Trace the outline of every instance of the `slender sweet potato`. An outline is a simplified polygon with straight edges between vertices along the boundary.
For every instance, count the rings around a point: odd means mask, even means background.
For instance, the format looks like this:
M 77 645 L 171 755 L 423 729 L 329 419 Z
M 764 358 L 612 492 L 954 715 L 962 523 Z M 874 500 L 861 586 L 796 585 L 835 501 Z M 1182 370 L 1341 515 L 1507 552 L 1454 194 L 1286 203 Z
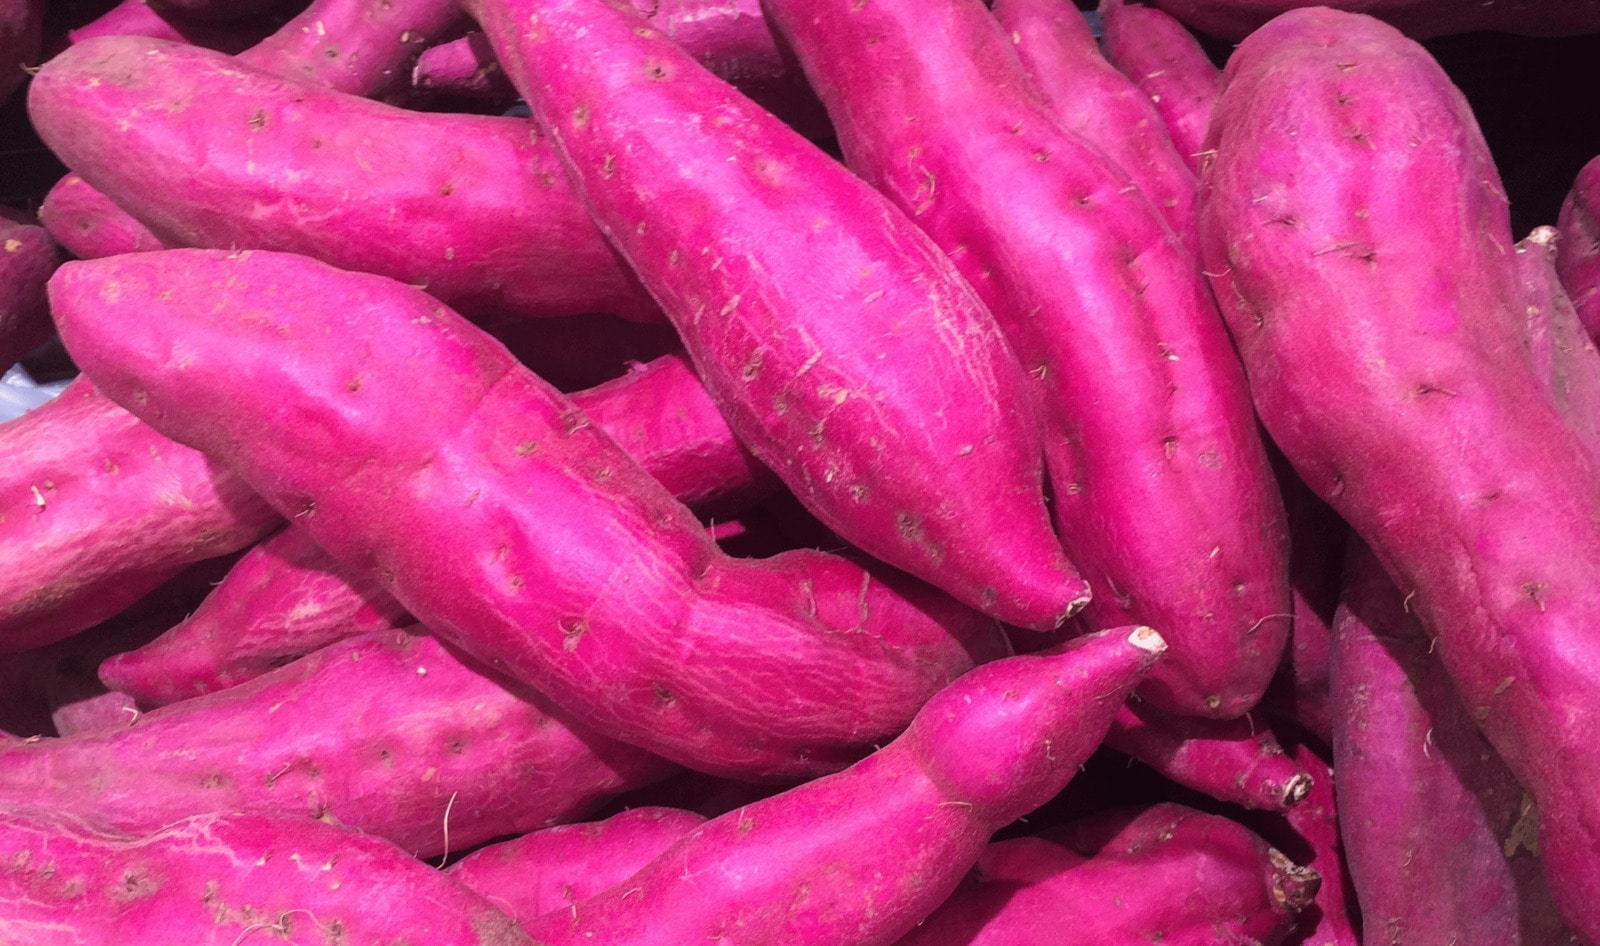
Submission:
M 1059 127 L 1029 90 L 1028 78 L 1007 37 L 979 0 L 788 0 L 770 5 L 771 20 L 791 44 L 833 118 L 847 162 L 915 219 L 959 266 L 995 314 L 1035 383 L 1029 389 L 1044 419 L 1055 516 L 1064 547 L 1095 590 L 1085 614 L 1095 628 L 1138 622 L 1160 628 L 1171 649 L 1139 694 L 1169 712 L 1234 719 L 1255 705 L 1279 663 L 1289 624 L 1288 539 L 1283 510 L 1236 356 L 1194 257 L 1185 251 L 1149 200 L 1098 150 Z
M 1391 944 L 1477 946 L 1563 943 L 1569 941 L 1542 877 L 1532 802 L 1469 717 L 1422 627 L 1369 550 L 1353 542 L 1335 628 L 1331 679 L 1336 706 L 1333 744 L 1341 834 L 1345 855 L 1366 926 Z
M 1564 288 L 1557 267 L 1559 236 L 1557 229 L 1542 225 L 1517 244 L 1514 258 L 1524 295 L 1528 355 L 1536 375 L 1544 380 L 1547 393 L 1558 410 L 1595 456 L 1600 456 L 1600 353 Z
M 496 102 L 509 103 L 518 98 L 518 94 L 496 59 L 491 45 L 482 32 L 474 30 L 454 40 L 429 47 L 421 52 L 413 69 L 411 80 L 413 88 L 425 93 L 451 95 Z
M 562 155 L 567 171 L 603 230 L 677 327 L 705 385 L 740 439 L 831 529 L 869 554 L 918 576 L 1002 620 L 1035 629 L 1053 629 L 1087 602 L 1090 594 L 1052 534 L 1041 490 L 1040 437 L 1023 372 L 991 315 L 938 248 L 885 198 L 793 130 L 743 97 L 634 14 L 598 0 L 469 3 L 498 56 Z
M 50 338 L 54 331 L 45 297 L 45 283 L 63 259 L 62 250 L 45 230 L 20 213 L 0 207 L 0 373 Z
M 919 706 L 950 679 L 1005 650 L 1004 636 L 991 620 L 902 575 L 876 575 L 842 558 L 802 550 L 755 562 L 724 557 L 692 514 L 565 398 L 516 363 L 505 348 L 425 293 L 383 277 L 345 272 L 287 253 L 176 250 L 65 264 L 51 282 L 52 308 L 70 353 L 85 371 L 151 422 L 221 458 L 345 565 L 378 574 L 387 590 L 434 632 L 535 687 L 604 732 L 713 773 L 779 780 L 838 769 L 906 725 Z
M 1064 940 L 1108 946 L 1215 946 L 1220 943 L 1248 943 L 1270 946 L 1281 943 L 1320 883 L 1316 871 L 1298 867 L 1249 830 L 1227 818 L 1165 803 L 1139 812 L 1118 813 L 1112 825 L 1076 823 L 1042 837 L 1017 838 L 988 845 L 973 877 L 898 946 L 1047 946 Z M 1091 848 L 1081 844 L 1088 833 L 1098 834 Z
M 532 946 L 527 937 L 487 901 L 386 841 L 312 821 L 288 821 L 257 816 L 210 814 L 188 817 L 146 833 L 133 834 L 99 826 L 81 816 L 47 808 L 26 809 L 0 805 L 0 848 L 7 854 L 7 869 L 0 873 L 0 941 L 31 946 L 77 946 L 84 943 L 115 943 L 130 946 L 229 946 L 276 939 L 308 946 L 418 942 L 439 946 Z
M 626 880 L 707 819 L 699 814 L 674 808 L 649 807 L 630 809 L 599 822 L 554 826 L 477 850 L 448 868 L 447 873 L 519 922 L 567 908 Z
M 1591 338 L 1600 337 L 1600 217 L 1596 205 L 1600 200 L 1600 156 L 1584 164 L 1562 205 L 1558 217 L 1560 239 L 1557 245 L 1557 264 L 1561 281 Z
M 93 730 L 10 748 L 0 754 L 0 797 L 6 804 L 52 806 L 131 830 L 151 830 L 188 815 L 212 811 L 240 811 L 327 820 L 387 839 L 419 856 L 432 856 L 589 814 L 610 796 L 664 778 L 675 766 L 577 723 L 534 692 L 507 684 L 457 657 L 427 635 L 387 630 L 340 642 L 240 686 L 149 711 L 117 728 Z
M 423 48 L 460 26 L 465 19 L 453 0 L 315 0 L 286 25 L 239 54 L 239 60 L 254 68 L 308 82 L 325 89 L 363 96 L 376 96 L 408 82 L 412 63 Z
M 1592 853 L 1600 847 L 1600 760 L 1590 736 L 1600 722 L 1600 663 L 1585 658 L 1600 620 L 1600 465 L 1529 359 L 1525 291 L 1520 285 L 1504 190 L 1465 99 L 1422 47 L 1374 19 L 1327 9 L 1285 13 L 1233 51 L 1208 140 L 1218 152 L 1202 181 L 1202 242 L 1213 283 L 1246 364 L 1259 415 L 1300 475 L 1371 546 L 1432 635 L 1470 714 L 1536 801 L 1547 880 L 1569 926 L 1588 941 L 1600 941 L 1600 875 Z
M 1197 174 L 1201 166 L 1203 143 L 1220 83 L 1220 72 L 1193 35 L 1169 15 L 1156 8 L 1122 0 L 1101 0 L 1099 6 L 1104 32 L 1104 49 L 1107 59 L 1142 90 L 1154 104 L 1177 152 Z
M 1174 716 L 1138 702 L 1122 707 L 1108 733 L 1105 746 L 1141 761 L 1171 781 L 1215 798 L 1253 808 L 1283 811 L 1302 801 L 1311 789 L 1313 778 L 1297 761 L 1287 755 L 1269 729 L 1246 718 L 1213 720 Z
M 125 253 L 162 249 L 165 245 L 150 230 L 76 174 L 68 174 L 53 186 L 42 201 L 39 211 L 40 222 L 55 240 L 79 259 L 91 259 Z
M 1063 126 L 1099 149 L 1129 175 L 1160 212 L 1171 229 L 1193 249 L 1196 206 L 1196 184 L 1193 168 L 1180 156 L 1157 104 L 1103 56 L 1084 15 L 1068 0 L 995 0 L 991 11 L 1009 34 L 1025 68 Z
M 61 640 L 122 610 L 191 563 L 243 549 L 272 530 L 279 516 L 242 481 L 199 452 L 170 441 L 99 393 L 88 379 L 78 379 L 53 401 L 0 426 L 0 455 L 8 459 L 0 473 L 0 547 L 6 550 L 0 574 L 0 653 L 22 650 Z
M 1279 14 L 1293 10 L 1319 6 L 1378 17 L 1417 39 L 1488 30 L 1531 36 L 1553 36 L 1576 35 L 1600 31 L 1600 0 L 1563 0 L 1557 4 L 1541 0 L 1347 0 L 1150 0 L 1154 5 L 1201 32 L 1226 40 L 1240 40 Z
M 528 921 L 523 928 L 545 946 L 585 943 L 693 943 L 724 936 L 748 943 L 832 943 L 881 946 L 902 937 L 941 903 L 980 856 L 994 831 L 1056 795 L 1100 741 L 1117 707 L 1161 653 L 1161 638 L 1148 628 L 1123 629 L 1073 641 L 1050 653 L 1009 658 L 977 668 L 931 699 L 903 734 L 859 764 L 715 818 L 682 839 L 629 879 L 568 909 Z

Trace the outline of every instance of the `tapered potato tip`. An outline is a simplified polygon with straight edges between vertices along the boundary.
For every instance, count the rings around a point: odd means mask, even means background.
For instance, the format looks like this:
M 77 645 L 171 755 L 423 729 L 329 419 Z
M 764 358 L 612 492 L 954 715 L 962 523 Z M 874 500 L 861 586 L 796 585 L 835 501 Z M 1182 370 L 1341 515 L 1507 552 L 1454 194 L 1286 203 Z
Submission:
M 1150 627 L 1141 625 L 1134 628 L 1128 637 L 1129 642 L 1135 646 L 1154 654 L 1161 654 L 1166 651 L 1167 645 L 1164 639 L 1157 631 Z

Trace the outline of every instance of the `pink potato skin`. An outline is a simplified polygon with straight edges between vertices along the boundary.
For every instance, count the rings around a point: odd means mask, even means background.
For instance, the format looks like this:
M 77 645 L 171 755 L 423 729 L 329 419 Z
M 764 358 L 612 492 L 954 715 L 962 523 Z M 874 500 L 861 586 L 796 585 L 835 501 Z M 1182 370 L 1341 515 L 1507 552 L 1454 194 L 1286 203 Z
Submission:
M 1116 0 L 1102 0 L 1099 6 L 1103 27 L 1105 57 L 1146 94 L 1160 115 L 1176 151 L 1196 174 L 1200 170 L 1205 136 L 1220 83 L 1220 72 L 1193 35 L 1171 16 L 1153 7 Z
M 8 868 L 0 873 L 0 942 L 28 946 L 80 946 L 86 942 L 134 946 L 228 946 L 277 939 L 306 946 L 425 942 L 433 946 L 532 946 L 529 939 L 487 901 L 388 842 L 322 823 L 236 814 L 201 814 L 138 835 L 99 826 L 75 814 L 52 809 L 6 807 L 0 814 L 0 848 Z
M 245 684 L 123 719 L 124 724 L 9 748 L 0 753 L 0 796 L 9 805 L 51 806 L 133 831 L 151 830 L 194 813 L 232 810 L 329 821 L 384 838 L 421 857 L 434 857 L 503 836 L 585 816 L 613 795 L 657 781 L 676 770 L 671 764 L 578 724 L 533 691 L 504 684 L 456 657 L 432 637 L 399 631 L 383 631 L 345 640 Z
M 102 37 L 73 46 L 50 61 L 30 85 L 29 112 L 41 136 L 71 169 L 169 246 L 240 247 L 294 251 L 352 270 L 377 273 L 419 286 L 470 315 L 559 315 L 605 310 L 640 319 L 658 318 L 655 308 L 605 243 L 572 193 L 553 151 L 520 120 L 483 116 L 412 112 L 274 75 L 213 51 L 138 37 Z
M 166 247 L 155 234 L 76 174 L 67 174 L 45 196 L 39 210 L 39 221 L 59 243 L 79 259 L 92 259 L 126 253 L 161 249 Z
M 633 808 L 598 822 L 558 825 L 482 848 L 449 866 L 446 871 L 456 880 L 484 897 L 519 923 L 575 904 L 626 880 L 685 835 L 706 822 L 706 817 L 685 810 L 659 807 Z
M 1320 879 L 1314 871 L 1297 867 L 1250 830 L 1226 818 L 1164 803 L 1137 814 L 1117 812 L 1115 827 L 1076 823 L 1038 837 L 1021 837 L 988 845 L 973 877 L 898 946 L 1054 946 L 1069 931 L 1072 941 L 1106 946 L 1215 946 L 1220 943 L 1280 944 L 1293 927 L 1297 913 L 1310 899 Z M 1094 838 L 1094 848 L 1074 849 L 1075 834 L 1108 832 L 1116 833 Z
M 61 248 L 45 230 L 20 213 L 0 207 L 0 374 L 54 334 L 45 295 L 45 284 L 64 257 Z
M 518 98 L 518 94 L 496 59 L 491 45 L 482 32 L 474 30 L 456 39 L 429 47 L 420 53 L 412 72 L 411 85 L 420 92 L 449 95 L 509 104 Z
M 241 480 L 199 452 L 168 440 L 102 395 L 88 379 L 79 378 L 54 400 L 0 427 L 0 455 L 8 459 L 0 473 L 0 569 L 0 654 L 37 647 L 68 637 L 120 611 L 191 563 L 243 549 L 272 530 L 279 516 Z
M 1471 720 L 1420 624 L 1372 554 L 1355 542 L 1345 569 L 1345 587 L 1336 620 L 1333 652 L 1334 747 L 1341 840 L 1365 925 L 1396 946 L 1510 946 L 1572 942 L 1554 907 L 1540 870 L 1533 803 Z
M 1086 18 L 1069 0 L 995 0 L 991 11 L 1010 36 L 1025 69 L 1063 127 L 1099 149 L 1137 184 L 1171 228 L 1192 250 L 1195 238 L 1196 184 L 1194 169 L 1180 156 L 1157 104 L 1103 56 Z
M 46 5 L 44 0 L 11 0 L 0 7 L 0 104 L 4 104 L 27 79 L 26 68 L 35 64 L 40 54 L 43 38 L 43 23 Z
M 600 730 L 712 774 L 779 780 L 839 769 L 907 724 L 915 710 L 950 679 L 1006 651 L 1005 636 L 993 622 L 919 583 L 874 575 L 841 558 L 803 550 L 760 561 L 729 560 L 690 512 L 564 397 L 517 364 L 504 347 L 423 292 L 380 276 L 342 272 L 307 258 L 277 253 L 176 250 L 65 264 L 51 282 L 52 306 L 69 351 L 86 371 L 157 427 L 204 448 L 228 464 L 344 565 L 379 575 L 385 588 L 435 634 L 533 686 Z M 428 537 L 451 536 L 447 548 Z
M 900 737 L 853 766 L 727 813 L 696 829 L 625 881 L 571 907 L 524 923 L 532 938 L 546 946 L 601 942 L 609 944 L 687 944 L 725 936 L 745 946 L 786 943 L 848 943 L 854 946 L 885 946 L 907 933 L 945 899 L 977 860 L 994 831 L 1055 796 L 1099 743 L 1117 707 L 1161 654 L 1161 638 L 1148 628 L 1124 628 L 1073 641 L 1047 653 L 1009 658 L 977 668 L 932 698 Z
M 1285 13 L 1238 47 L 1230 60 L 1209 139 L 1218 151 L 1202 182 L 1202 240 L 1208 269 L 1248 371 L 1260 418 L 1307 484 L 1334 507 L 1379 557 L 1427 628 L 1473 719 L 1536 800 L 1546 876 L 1565 920 L 1585 941 L 1600 942 L 1600 873 L 1592 853 L 1600 847 L 1600 763 L 1591 735 L 1600 725 L 1600 664 L 1583 658 L 1600 623 L 1600 464 L 1529 357 L 1525 288 L 1520 284 L 1503 187 L 1467 103 L 1424 49 L 1374 19 L 1328 10 Z
M 1312 788 L 1313 777 L 1279 745 L 1271 730 L 1246 718 L 1215 720 L 1169 715 L 1142 703 L 1131 703 L 1120 709 L 1107 735 L 1106 747 L 1139 760 L 1167 779 L 1221 801 L 1232 802 L 1249 808 L 1284 811 L 1301 801 Z
M 885 198 L 805 139 L 707 71 L 633 12 L 597 0 L 473 4 L 467 6 L 493 41 L 499 58 L 562 155 L 564 165 L 598 223 L 676 325 L 705 385 L 740 439 L 830 528 L 867 553 L 922 578 L 1000 620 L 1035 629 L 1054 629 L 1088 600 L 1087 586 L 1060 550 L 1043 502 L 1039 429 L 1022 370 L 993 317 L 937 247 Z
M 1584 164 L 1558 214 L 1559 240 L 1556 244 L 1559 276 L 1590 337 L 1600 337 L 1600 213 L 1596 212 L 1600 199 L 1600 156 Z
M 1489 0 L 1288 0 L 1150 0 L 1156 6 L 1196 30 L 1224 40 L 1240 40 L 1270 20 L 1286 11 L 1319 6 L 1377 17 L 1418 40 L 1484 30 L 1547 37 L 1585 34 L 1600 31 L 1600 0 Z
M 293 525 L 248 552 L 192 615 L 147 646 L 109 658 L 100 668 L 100 678 L 107 686 L 133 695 L 146 705 L 158 705 L 235 685 L 335 640 L 376 629 L 401 627 L 414 622 L 374 577 L 342 566 Z M 775 479 L 740 447 L 682 356 L 668 355 L 637 368 L 624 377 L 573 396 L 574 403 L 678 498 L 699 511 L 741 509 L 776 489 Z
M 1101 152 L 1057 126 L 1029 89 L 1029 79 L 1002 29 L 977 0 L 880 0 L 860 8 L 850 0 L 788 0 L 769 9 L 833 117 L 848 164 L 895 200 L 942 246 L 995 313 L 1034 382 L 1029 390 L 1044 419 L 1056 523 L 1068 555 L 1083 571 L 1095 594 L 1085 613 L 1091 627 L 1144 623 L 1160 629 L 1171 649 L 1140 691 L 1140 697 L 1169 712 L 1218 718 L 1236 718 L 1256 704 L 1281 659 L 1289 622 L 1288 527 L 1238 362 L 1194 257 L 1184 250 L 1155 208 Z
M 1541 225 L 1516 245 L 1514 259 L 1524 294 L 1527 356 L 1536 374 L 1544 379 L 1547 394 L 1594 456 L 1600 457 L 1600 349 L 1587 331 L 1560 278 L 1557 263 L 1560 241 L 1557 229 Z

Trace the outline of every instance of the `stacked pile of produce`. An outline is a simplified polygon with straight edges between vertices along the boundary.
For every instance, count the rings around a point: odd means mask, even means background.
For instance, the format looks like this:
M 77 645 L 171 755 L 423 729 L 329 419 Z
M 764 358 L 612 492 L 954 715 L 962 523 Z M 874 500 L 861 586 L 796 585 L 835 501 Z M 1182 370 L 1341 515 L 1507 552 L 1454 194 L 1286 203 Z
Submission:
M 1550 35 L 1600 31 L 1600 4 L 1362 3 L 1363 13 L 1273 0 L 1104 0 L 1091 22 L 1064 0 L 126 0 L 77 17 L 19 2 L 0 14 L 0 96 L 25 95 L 29 125 L 68 172 L 40 203 L 0 218 L 0 366 L 60 344 L 77 375 L 58 397 L 0 429 L 0 943 L 766 944 L 1600 944 L 1600 663 L 1600 351 L 1600 169 L 1580 174 L 1559 219 L 1518 241 L 1501 177 L 1465 98 L 1417 38 L 1486 27 Z M 1185 25 L 1238 43 L 1220 69 Z

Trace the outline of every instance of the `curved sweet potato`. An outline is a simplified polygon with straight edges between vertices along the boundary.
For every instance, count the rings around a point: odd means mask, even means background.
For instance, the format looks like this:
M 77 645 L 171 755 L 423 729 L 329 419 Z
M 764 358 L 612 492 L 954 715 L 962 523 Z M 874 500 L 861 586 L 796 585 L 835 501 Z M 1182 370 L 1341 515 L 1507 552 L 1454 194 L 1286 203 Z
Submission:
M 62 250 L 46 230 L 19 213 L 0 207 L 0 373 L 54 335 L 45 295 L 45 286 L 50 276 L 63 259 Z
M 1179 23 L 1160 9 L 1122 0 L 1101 0 L 1099 7 L 1103 25 L 1105 57 L 1149 97 L 1161 117 L 1177 152 L 1197 174 L 1201 166 L 1203 144 L 1220 83 L 1220 73 L 1197 40 Z

